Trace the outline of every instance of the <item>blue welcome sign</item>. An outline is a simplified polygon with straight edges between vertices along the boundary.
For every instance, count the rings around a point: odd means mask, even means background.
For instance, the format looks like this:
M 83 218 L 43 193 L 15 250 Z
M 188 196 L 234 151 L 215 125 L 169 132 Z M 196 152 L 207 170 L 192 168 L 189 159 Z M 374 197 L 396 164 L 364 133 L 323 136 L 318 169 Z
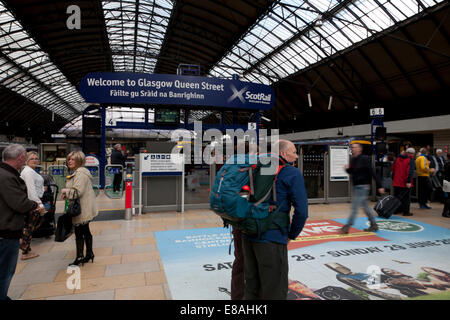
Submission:
M 87 74 L 80 83 L 80 92 L 87 103 L 115 103 L 138 104 L 185 105 L 264 110 L 272 109 L 274 103 L 274 94 L 271 87 L 261 84 L 215 78 L 161 74 L 99 72 Z

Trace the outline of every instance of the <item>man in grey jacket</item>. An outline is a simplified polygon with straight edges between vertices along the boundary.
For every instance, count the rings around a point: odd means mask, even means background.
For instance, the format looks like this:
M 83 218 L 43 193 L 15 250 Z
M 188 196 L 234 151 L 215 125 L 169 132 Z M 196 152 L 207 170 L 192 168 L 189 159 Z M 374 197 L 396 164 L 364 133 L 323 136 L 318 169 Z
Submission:
M 27 194 L 27 189 L 25 183 L 20 177 L 19 171 L 26 161 L 26 151 L 21 145 L 13 144 L 5 148 L 2 154 L 3 161 L 0 165 L 0 179 L 2 186 L 0 189 L 0 300 L 7 300 L 11 299 L 7 295 L 10 283 L 15 272 L 19 250 L 19 240 L 22 234 L 24 226 L 24 215 L 33 210 L 45 211 L 45 207 L 39 208 L 36 202 L 28 199 Z

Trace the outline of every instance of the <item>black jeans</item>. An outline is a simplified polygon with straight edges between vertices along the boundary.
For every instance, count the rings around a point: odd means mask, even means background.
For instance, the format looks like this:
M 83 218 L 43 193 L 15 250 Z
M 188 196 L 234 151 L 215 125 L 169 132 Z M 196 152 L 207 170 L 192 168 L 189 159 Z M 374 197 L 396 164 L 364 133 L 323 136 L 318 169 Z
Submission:
M 251 300 L 264 299 L 271 300 L 286 300 L 288 289 L 288 267 L 287 244 L 282 244 L 269 242 L 265 243 L 254 242 L 244 238 L 243 240 L 244 258 L 245 262 L 244 266 L 245 274 L 245 293 L 244 300 Z
M 429 177 L 418 176 L 418 200 L 419 204 L 424 205 L 426 205 L 427 201 L 430 200 L 431 192 L 431 187 Z
M 114 175 L 113 184 L 113 190 L 114 192 L 119 191 L 121 191 L 122 175 L 122 173 L 119 173 Z
M 85 223 L 87 224 L 76 225 L 74 228 L 75 235 L 76 241 L 77 257 L 85 256 L 84 255 L 84 244 L 86 244 L 86 254 L 92 253 L 92 235 L 89 228 L 89 223 Z

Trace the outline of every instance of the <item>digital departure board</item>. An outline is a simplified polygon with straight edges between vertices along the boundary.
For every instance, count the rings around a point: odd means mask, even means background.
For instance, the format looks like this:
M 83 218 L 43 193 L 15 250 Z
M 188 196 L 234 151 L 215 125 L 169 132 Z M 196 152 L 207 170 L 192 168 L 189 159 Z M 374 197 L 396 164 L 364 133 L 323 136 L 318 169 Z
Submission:
M 179 110 L 163 109 L 156 109 L 155 112 L 155 124 L 166 125 L 174 125 L 179 124 L 179 120 L 180 114 Z

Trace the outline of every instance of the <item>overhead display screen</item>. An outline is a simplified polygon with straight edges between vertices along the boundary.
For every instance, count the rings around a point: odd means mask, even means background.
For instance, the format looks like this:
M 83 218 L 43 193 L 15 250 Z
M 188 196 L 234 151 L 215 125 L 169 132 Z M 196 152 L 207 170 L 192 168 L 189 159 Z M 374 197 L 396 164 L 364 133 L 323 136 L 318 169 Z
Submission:
M 179 124 L 179 120 L 180 114 L 179 110 L 163 109 L 156 109 L 155 112 L 155 124 L 159 124 L 161 125 L 168 124 L 166 125 L 175 124 L 173 125 Z

